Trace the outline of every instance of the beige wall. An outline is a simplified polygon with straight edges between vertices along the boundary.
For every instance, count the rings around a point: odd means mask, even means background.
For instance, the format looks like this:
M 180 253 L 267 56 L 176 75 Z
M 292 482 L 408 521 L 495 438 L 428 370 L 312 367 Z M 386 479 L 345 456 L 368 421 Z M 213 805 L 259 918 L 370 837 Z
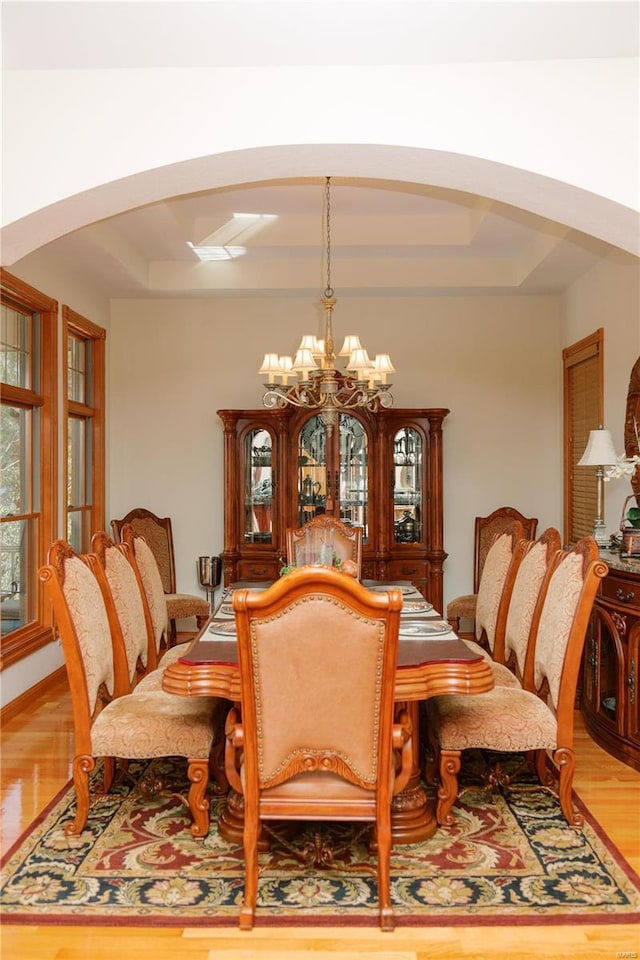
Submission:
M 353 330 L 376 352 L 388 347 L 397 370 L 394 379 L 395 406 L 447 406 L 452 412 L 445 422 L 445 548 L 449 554 L 445 569 L 445 598 L 470 590 L 472 574 L 473 517 L 509 503 L 546 524 L 561 525 L 562 477 L 560 301 L 553 297 L 358 298 L 339 300 L 335 313 L 336 339 Z M 177 572 L 180 589 L 197 589 L 195 557 L 221 551 L 223 540 L 222 430 L 215 410 L 225 407 L 260 407 L 262 391 L 257 369 L 267 348 L 288 352 L 304 332 L 316 332 L 317 303 L 301 299 L 228 300 L 118 301 L 113 304 L 109 344 L 109 370 L 111 451 L 109 482 L 112 516 L 121 516 L 133 506 L 144 505 L 159 513 L 172 515 L 176 532 Z
M 569 288 L 564 298 L 562 335 L 563 347 L 575 342 L 601 327 L 605 329 L 604 342 L 604 424 L 611 432 L 616 451 L 620 454 L 624 453 L 623 432 L 627 392 L 630 372 L 640 353 L 640 265 L 638 261 L 616 253 L 610 260 L 599 263 L 587 274 Z M 624 500 L 631 492 L 630 482 L 625 478 L 606 482 L 604 490 L 604 515 L 609 534 L 615 532 L 619 526 Z

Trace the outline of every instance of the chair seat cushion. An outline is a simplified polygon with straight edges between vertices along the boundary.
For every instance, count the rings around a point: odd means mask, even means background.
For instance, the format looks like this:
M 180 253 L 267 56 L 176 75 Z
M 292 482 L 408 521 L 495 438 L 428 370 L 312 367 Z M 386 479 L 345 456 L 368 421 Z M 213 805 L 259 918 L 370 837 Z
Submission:
M 164 595 L 167 602 L 167 615 L 170 620 L 180 620 L 184 617 L 209 617 L 211 614 L 211 609 L 208 601 L 201 597 L 192 596 L 187 593 L 168 593 Z
M 185 698 L 154 690 L 147 692 L 143 691 L 119 697 L 108 704 L 97 717 L 91 730 L 92 755 L 140 759 L 167 756 L 179 756 L 194 759 L 206 759 L 210 755 L 214 732 L 214 716 L 220 708 L 218 698 Z
M 447 618 L 455 617 L 462 618 L 474 618 L 476 613 L 477 594 L 463 595 L 455 598 L 450 601 L 447 606 Z
M 519 688 L 496 686 L 491 692 L 477 695 L 445 695 L 431 700 L 433 731 L 443 750 L 461 751 L 465 749 L 478 748 L 507 752 L 556 748 L 557 726 L 555 717 L 547 705 L 536 695 Z

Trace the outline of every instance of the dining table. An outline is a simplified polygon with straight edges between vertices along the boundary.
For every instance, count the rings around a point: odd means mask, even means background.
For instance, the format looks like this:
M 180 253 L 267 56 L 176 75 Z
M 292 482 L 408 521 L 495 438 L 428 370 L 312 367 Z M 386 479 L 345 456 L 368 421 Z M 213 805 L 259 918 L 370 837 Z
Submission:
M 392 836 L 394 844 L 421 842 L 436 833 L 437 825 L 420 772 L 420 702 L 444 694 L 477 695 L 488 691 L 494 687 L 494 675 L 489 660 L 468 646 L 416 588 L 408 581 L 364 581 L 363 586 L 375 591 L 400 587 L 403 594 L 394 695 L 396 715 L 403 711 L 408 713 L 412 726 L 412 772 L 407 786 L 392 799 Z M 241 581 L 225 587 L 218 605 L 208 621 L 175 662 L 168 665 L 164 671 L 162 686 L 166 692 L 186 697 L 213 696 L 230 700 L 241 712 L 241 691 L 232 596 L 235 589 L 267 589 L 269 582 Z M 243 843 L 243 797 L 230 789 L 218 825 L 221 836 L 232 842 Z

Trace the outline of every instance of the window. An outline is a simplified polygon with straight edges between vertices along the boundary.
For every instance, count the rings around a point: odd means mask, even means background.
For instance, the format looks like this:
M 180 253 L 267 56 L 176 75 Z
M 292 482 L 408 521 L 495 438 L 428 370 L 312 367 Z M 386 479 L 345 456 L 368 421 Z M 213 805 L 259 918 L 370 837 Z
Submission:
M 563 351 L 564 375 L 564 429 L 565 521 L 564 534 L 565 542 L 572 544 L 582 537 L 591 535 L 597 508 L 595 468 L 576 467 L 586 447 L 590 430 L 598 428 L 603 422 L 603 329 L 599 330 Z
M 1 641 L 2 663 L 5 667 L 52 640 L 50 613 L 43 608 L 42 594 L 37 581 L 37 569 L 46 561 L 46 552 L 55 535 L 56 523 L 56 443 L 55 428 L 57 303 L 2 269 L 0 273 L 1 286 L 0 359 L 1 400 L 0 409 L 0 533 Z
M 66 450 L 65 473 L 66 507 L 66 538 L 77 553 L 89 551 L 92 533 L 104 527 L 105 458 L 104 449 L 105 351 L 105 331 L 63 304 L 65 374 L 66 386 Z

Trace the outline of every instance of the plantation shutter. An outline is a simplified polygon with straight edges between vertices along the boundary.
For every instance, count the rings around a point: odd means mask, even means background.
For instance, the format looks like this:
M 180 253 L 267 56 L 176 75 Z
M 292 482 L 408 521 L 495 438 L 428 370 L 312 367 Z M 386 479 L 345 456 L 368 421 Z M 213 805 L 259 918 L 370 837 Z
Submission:
M 590 431 L 599 427 L 603 421 L 602 386 L 602 329 L 563 351 L 564 373 L 565 437 L 565 541 L 571 545 L 584 536 L 591 535 L 596 514 L 596 467 L 577 467 L 586 447 Z

